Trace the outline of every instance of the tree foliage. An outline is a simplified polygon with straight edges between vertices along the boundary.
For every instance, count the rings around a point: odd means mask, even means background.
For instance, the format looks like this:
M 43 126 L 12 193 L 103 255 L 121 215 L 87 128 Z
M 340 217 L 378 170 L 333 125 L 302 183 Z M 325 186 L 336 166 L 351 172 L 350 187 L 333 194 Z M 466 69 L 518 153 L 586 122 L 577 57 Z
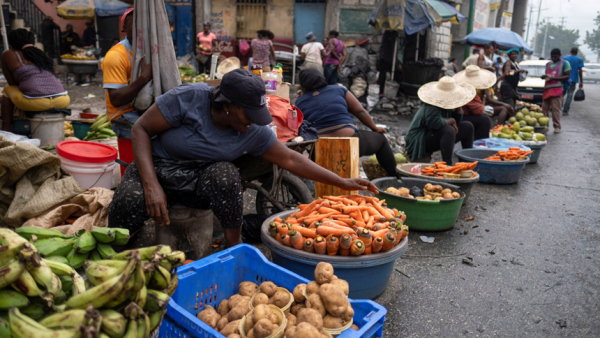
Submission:
M 592 32 L 586 31 L 586 36 L 584 41 L 590 48 L 590 49 L 594 51 L 600 55 L 600 11 L 597 16 L 594 20 L 595 24 L 595 26 L 599 27 L 599 28 L 594 29 Z
M 555 24 L 548 22 L 543 22 L 538 30 L 537 34 L 536 45 L 534 48 L 537 54 L 541 54 L 542 52 L 544 42 L 544 38 L 546 34 L 546 27 L 548 28 L 544 55 L 540 55 L 548 60 L 550 57 L 550 51 L 555 48 L 560 48 L 562 55 L 569 55 L 572 47 L 580 47 L 577 41 L 580 37 L 579 30 L 567 29 Z M 585 59 L 581 51 L 577 55 Z

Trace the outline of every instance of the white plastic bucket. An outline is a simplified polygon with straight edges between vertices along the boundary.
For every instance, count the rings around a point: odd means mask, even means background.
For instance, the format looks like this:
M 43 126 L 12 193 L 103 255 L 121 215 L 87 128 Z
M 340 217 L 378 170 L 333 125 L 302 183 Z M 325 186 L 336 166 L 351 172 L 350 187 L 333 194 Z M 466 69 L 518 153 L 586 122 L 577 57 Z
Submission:
M 399 88 L 399 83 L 392 81 L 386 81 L 385 83 L 384 96 L 390 99 L 396 99 Z
M 100 187 L 108 189 L 112 189 L 113 172 L 117 164 L 113 161 L 102 163 L 86 163 L 69 160 L 59 155 L 62 164 L 62 168 L 69 172 L 76 180 L 82 189 L 86 189 L 94 187 Z
M 112 187 L 113 189 L 117 187 L 120 183 L 121 181 L 121 173 L 119 165 L 116 165 L 113 171 L 112 182 Z M 117 137 L 112 137 L 114 138 L 102 139 L 93 140 L 89 141 L 92 142 L 104 144 L 111 146 L 118 150 L 118 144 Z
M 40 139 L 41 146 L 49 146 L 47 145 L 55 146 L 60 142 L 64 140 L 64 126 L 65 116 L 61 113 L 57 113 L 53 114 L 35 114 L 33 118 L 30 119 L 31 122 L 32 138 Z

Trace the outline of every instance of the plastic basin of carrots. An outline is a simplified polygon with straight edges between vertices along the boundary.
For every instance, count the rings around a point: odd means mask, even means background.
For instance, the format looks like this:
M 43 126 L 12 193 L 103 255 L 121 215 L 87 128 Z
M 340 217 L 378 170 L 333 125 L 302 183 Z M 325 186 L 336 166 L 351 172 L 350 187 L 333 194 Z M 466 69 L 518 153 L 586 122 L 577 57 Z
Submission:
M 499 151 L 495 154 L 483 159 L 490 161 L 521 161 L 526 160 L 526 157 L 532 154 L 535 151 L 526 151 L 516 147 L 512 147 L 505 151 Z
M 443 178 L 445 173 L 448 174 L 460 174 L 464 171 L 469 170 L 473 170 L 476 168 L 478 161 L 471 163 L 458 162 L 453 166 L 449 166 L 444 162 L 436 162 L 431 166 L 421 168 L 421 173 L 424 175 Z M 471 177 L 475 177 L 476 173 L 474 171 Z

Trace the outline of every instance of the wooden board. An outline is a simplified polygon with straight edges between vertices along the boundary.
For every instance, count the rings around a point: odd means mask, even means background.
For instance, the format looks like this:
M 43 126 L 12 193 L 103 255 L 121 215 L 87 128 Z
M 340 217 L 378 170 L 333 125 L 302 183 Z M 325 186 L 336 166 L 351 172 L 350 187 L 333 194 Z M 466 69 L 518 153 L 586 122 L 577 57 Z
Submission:
M 320 138 L 316 145 L 315 162 L 326 169 L 344 178 L 358 178 L 360 165 L 359 158 L 359 139 L 356 137 L 346 137 L 344 138 Z M 336 187 L 316 182 L 315 189 L 315 197 L 347 195 L 351 193 L 358 193 L 358 191 L 349 192 Z

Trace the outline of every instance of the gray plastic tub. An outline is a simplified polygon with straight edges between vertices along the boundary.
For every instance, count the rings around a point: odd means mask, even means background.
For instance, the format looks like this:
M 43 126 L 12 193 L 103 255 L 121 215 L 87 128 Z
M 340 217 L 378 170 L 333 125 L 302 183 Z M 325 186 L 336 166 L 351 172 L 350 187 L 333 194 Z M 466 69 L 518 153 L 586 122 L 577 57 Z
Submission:
M 478 172 L 475 177 L 469 178 L 441 178 L 424 175 L 414 174 L 410 172 L 410 169 L 416 165 L 421 165 L 421 167 L 428 166 L 432 166 L 432 163 L 407 163 L 403 164 L 397 164 L 397 172 L 399 172 L 401 176 L 406 177 L 413 177 L 436 182 L 453 184 L 458 186 L 466 195 L 463 201 L 463 205 L 466 204 L 472 188 L 474 184 L 478 182 L 480 178 Z M 475 171 L 478 169 L 476 167 Z

